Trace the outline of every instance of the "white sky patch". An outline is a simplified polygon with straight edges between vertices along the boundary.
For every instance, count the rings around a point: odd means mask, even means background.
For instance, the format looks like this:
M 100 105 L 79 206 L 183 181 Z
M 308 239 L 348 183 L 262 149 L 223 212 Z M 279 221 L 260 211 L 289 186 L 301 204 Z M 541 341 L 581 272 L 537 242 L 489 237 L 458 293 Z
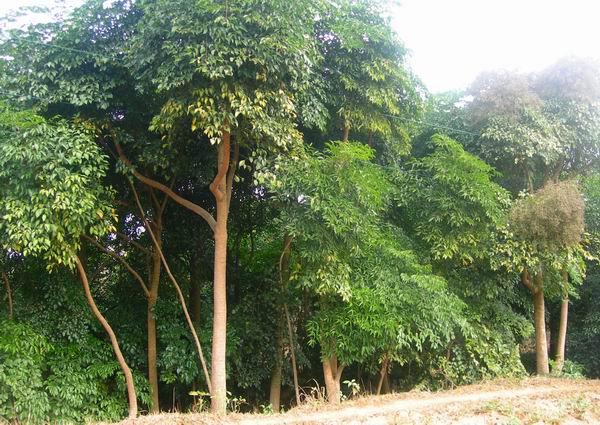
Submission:
M 464 88 L 482 71 L 497 69 L 528 71 L 537 71 L 565 56 L 574 55 L 600 58 L 600 2 L 595 0 L 401 0 L 401 5 L 394 13 L 393 26 L 411 52 L 410 65 L 432 92 Z
M 465 88 L 479 73 L 487 70 L 500 69 L 527 71 L 537 71 L 565 56 L 573 55 L 593 57 L 600 60 L 600 1 L 596 0 L 401 0 L 401 5 L 392 12 L 394 27 L 412 53 L 408 63 L 431 91 L 435 92 Z M 20 6 L 46 6 L 54 3 L 65 4 L 69 7 L 81 3 L 83 0 L 0 0 L 0 16 Z M 112 4 L 112 0 L 105 0 L 106 5 Z

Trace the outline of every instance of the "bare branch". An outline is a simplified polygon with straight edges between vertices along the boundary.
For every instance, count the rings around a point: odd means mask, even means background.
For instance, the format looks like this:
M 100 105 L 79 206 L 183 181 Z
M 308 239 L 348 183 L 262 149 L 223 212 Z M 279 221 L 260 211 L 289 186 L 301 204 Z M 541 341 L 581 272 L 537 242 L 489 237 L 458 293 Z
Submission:
M 94 239 L 84 234 L 83 237 L 94 245 L 99 249 L 118 261 L 122 263 L 125 267 L 134 277 L 139 283 L 146 297 L 150 295 L 147 287 L 144 281 L 136 270 L 121 256 L 101 244 Z
M 183 309 L 186 320 L 189 326 L 196 345 L 207 384 L 210 393 L 212 393 L 212 386 L 210 377 L 205 360 L 199 339 L 188 311 L 183 294 L 180 287 L 172 273 L 168 264 L 164 256 L 164 254 L 147 220 L 136 190 L 134 185 L 131 184 L 134 196 L 144 223 L 150 235 L 156 249 L 159 254 L 164 267 L 177 293 L 178 297 Z
M 151 252 L 141 244 L 130 237 L 120 232 L 116 232 L 116 235 L 127 242 L 134 246 L 144 253 L 145 255 L 150 256 Z
M 216 221 L 210 213 L 198 205 L 182 197 L 163 184 L 145 176 L 140 173 L 133 167 L 131 163 L 126 157 L 118 141 L 115 140 L 114 142 L 121 161 L 131 168 L 135 177 L 145 184 L 164 193 L 180 205 L 190 210 L 204 219 L 213 231 L 214 231 L 216 225 Z

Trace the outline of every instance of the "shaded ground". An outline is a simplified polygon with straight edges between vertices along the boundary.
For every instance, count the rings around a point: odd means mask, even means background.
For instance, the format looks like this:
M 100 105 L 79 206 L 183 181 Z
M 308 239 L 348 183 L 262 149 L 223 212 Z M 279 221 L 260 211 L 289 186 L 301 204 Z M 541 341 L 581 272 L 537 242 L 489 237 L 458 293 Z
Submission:
M 166 414 L 145 416 L 133 421 L 123 421 L 123 425 L 147 425 L 168 424 L 185 425 L 208 424 L 268 425 L 283 424 L 470 424 L 478 425 L 509 424 L 600 424 L 600 381 L 548 379 L 529 379 L 516 382 L 499 381 L 483 385 L 468 386 L 445 392 L 413 392 L 388 395 L 379 397 L 369 396 L 346 402 L 340 406 L 332 408 L 321 402 L 316 401 L 282 414 L 233 414 L 226 417 L 217 417 L 206 413 L 192 414 Z

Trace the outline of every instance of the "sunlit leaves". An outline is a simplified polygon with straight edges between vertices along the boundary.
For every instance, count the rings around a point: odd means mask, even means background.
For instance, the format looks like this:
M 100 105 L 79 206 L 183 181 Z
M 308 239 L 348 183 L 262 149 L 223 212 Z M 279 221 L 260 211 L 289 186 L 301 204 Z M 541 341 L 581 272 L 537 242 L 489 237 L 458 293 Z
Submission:
M 100 236 L 111 230 L 114 213 L 109 203 L 110 191 L 102 181 L 108 166 L 106 158 L 95 143 L 93 134 L 81 124 L 71 124 L 61 121 L 41 123 L 28 127 L 3 126 L 0 142 L 0 214 L 0 232 L 2 244 L 24 254 L 44 257 L 50 266 L 61 264 L 74 267 L 74 257 L 79 249 L 81 234 Z
M 407 162 L 396 178 L 399 196 L 398 203 L 407 223 L 424 243 L 434 259 L 455 259 L 467 263 L 486 255 L 486 244 L 489 249 L 493 243 L 494 232 L 501 226 L 510 201 L 508 193 L 491 179 L 496 175 L 494 169 L 478 158 L 464 151 L 460 144 L 446 136 L 433 135 L 430 144 L 431 153 L 424 157 Z

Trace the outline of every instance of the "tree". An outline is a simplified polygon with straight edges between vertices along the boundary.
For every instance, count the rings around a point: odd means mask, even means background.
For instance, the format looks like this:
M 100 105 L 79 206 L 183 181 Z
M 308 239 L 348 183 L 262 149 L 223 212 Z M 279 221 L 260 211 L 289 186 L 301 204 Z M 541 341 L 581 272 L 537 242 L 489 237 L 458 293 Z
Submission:
M 114 211 L 111 205 L 111 191 L 104 186 L 101 181 L 106 172 L 107 162 L 95 143 L 93 129 L 83 123 L 71 124 L 64 121 L 49 123 L 36 115 L 22 112 L 15 114 L 3 110 L 0 168 L 0 179 L 2 186 L 0 197 L 0 214 L 3 218 L 0 229 L 3 246 L 26 256 L 38 256 L 43 258 L 50 268 L 62 265 L 78 271 L 90 308 L 109 336 L 116 355 L 126 379 L 129 402 L 129 417 L 137 416 L 137 399 L 132 374 L 122 354 L 115 334 L 93 300 L 85 267 L 85 257 L 80 253 L 82 246 L 80 239 L 84 234 L 100 236 L 113 230 Z
M 430 141 L 419 148 L 427 152 L 424 156 L 406 161 L 398 172 L 395 183 L 398 189 L 397 202 L 401 209 L 398 215 L 402 221 L 426 247 L 434 261 L 453 259 L 464 265 L 470 264 L 476 259 L 482 259 L 489 251 L 485 247 L 494 243 L 494 233 L 504 224 L 506 212 L 510 203 L 509 193 L 491 179 L 497 174 L 493 168 L 478 158 L 466 152 L 459 143 L 445 136 L 437 134 L 432 136 Z
M 363 361 L 376 354 L 387 369 L 391 361 L 405 362 L 408 355 L 427 346 L 435 348 L 450 341 L 463 323 L 461 302 L 446 292 L 444 280 L 433 276 L 429 268 L 418 263 L 407 239 L 400 230 L 384 222 L 385 212 L 389 203 L 392 187 L 384 169 L 372 163 L 373 149 L 351 142 L 329 143 L 324 154 L 314 152 L 298 153 L 299 157 L 277 166 L 285 173 L 278 173 L 270 187 L 285 206 L 281 220 L 294 242 L 293 281 L 313 294 L 318 312 L 307 325 L 312 342 L 319 344 L 328 399 L 332 404 L 340 401 L 340 382 L 343 371 L 350 364 Z M 435 311 L 443 318 L 434 323 L 426 318 Z
M 477 152 L 497 166 L 506 175 L 512 177 L 508 184 L 513 193 L 526 189 L 530 194 L 562 179 L 586 172 L 596 163 L 598 150 L 598 86 L 597 79 L 593 71 L 598 66 L 588 61 L 578 60 L 563 60 L 538 75 L 516 75 L 508 73 L 484 74 L 475 82 L 470 91 L 474 98 L 469 107 L 474 129 L 478 130 L 481 136 L 477 143 Z M 521 273 L 523 284 L 529 288 L 537 280 L 535 287 L 542 287 L 544 275 L 530 277 L 526 266 Z M 562 332 L 566 332 L 566 313 L 568 309 L 568 297 L 564 297 L 564 316 Z M 542 355 L 538 373 L 547 373 L 548 369 Z M 538 291 L 537 309 L 543 306 L 543 295 Z M 566 265 L 562 275 L 568 274 Z M 542 268 L 537 267 L 537 273 L 542 273 Z M 568 287 L 568 277 L 563 280 Z M 538 337 L 538 347 L 542 343 Z M 565 338 L 560 341 L 563 347 Z M 575 234 L 574 238 L 579 238 L 579 234 Z
M 227 224 L 239 149 L 250 148 L 260 140 L 263 146 L 285 147 L 298 138 L 295 122 L 294 92 L 304 86 L 303 73 L 310 65 L 310 38 L 308 34 L 312 8 L 308 2 L 295 2 L 293 6 L 286 2 L 273 0 L 268 2 L 220 3 L 205 1 L 199 3 L 160 1 L 141 5 L 142 17 L 137 33 L 130 41 L 128 62 L 133 74 L 145 90 L 156 91 L 167 97 L 160 114 L 154 118 L 151 128 L 170 140 L 177 137 L 177 130 L 183 125 L 198 133 L 198 139 L 205 138 L 218 145 L 218 171 L 210 187 L 216 203 L 216 218 L 214 224 L 215 254 L 214 259 L 214 292 L 212 358 L 212 407 L 214 412 L 224 413 L 226 405 L 226 373 L 225 369 L 227 308 L 226 300 Z
M 321 69 L 324 80 L 324 100 L 329 112 L 330 139 L 335 140 L 339 138 L 337 131 L 342 130 L 341 141 L 348 141 L 351 129 L 354 133 L 353 140 L 361 138 L 372 147 L 377 143 L 390 162 L 399 154 L 406 153 L 410 138 L 409 129 L 414 126 L 411 122 L 420 111 L 422 102 L 416 78 L 405 68 L 406 49 L 393 31 L 388 20 L 382 16 L 383 5 L 378 1 L 355 1 L 344 1 L 329 5 L 316 22 L 315 31 L 319 50 L 323 58 Z

